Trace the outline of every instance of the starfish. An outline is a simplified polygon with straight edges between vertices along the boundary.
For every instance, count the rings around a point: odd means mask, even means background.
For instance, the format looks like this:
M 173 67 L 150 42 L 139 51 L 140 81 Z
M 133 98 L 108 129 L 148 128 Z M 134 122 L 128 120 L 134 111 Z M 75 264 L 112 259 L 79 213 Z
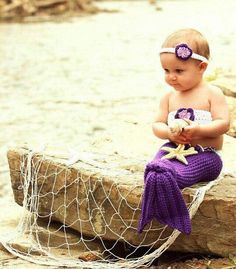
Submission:
M 188 162 L 185 157 L 186 156 L 197 154 L 198 154 L 198 151 L 195 150 L 194 147 L 191 147 L 185 150 L 185 145 L 181 144 L 179 144 L 177 148 L 165 147 L 165 146 L 161 148 L 163 150 L 169 152 L 169 153 L 161 158 L 162 159 L 171 159 L 175 158 L 181 162 L 187 165 L 188 165 Z

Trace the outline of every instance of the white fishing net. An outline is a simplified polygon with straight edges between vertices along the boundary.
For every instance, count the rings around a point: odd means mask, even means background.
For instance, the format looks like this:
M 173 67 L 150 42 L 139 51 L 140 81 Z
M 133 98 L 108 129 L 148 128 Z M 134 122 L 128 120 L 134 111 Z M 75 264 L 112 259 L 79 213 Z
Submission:
M 180 232 L 159 224 L 154 220 L 145 229 L 141 235 L 137 233 L 138 222 L 141 211 L 141 201 L 143 189 L 143 169 L 146 161 L 124 159 L 118 156 L 111 156 L 98 154 L 76 153 L 69 159 L 61 155 L 53 156 L 50 151 L 38 153 L 26 148 L 10 150 L 8 154 L 12 184 L 15 200 L 24 207 L 24 212 L 15 232 L 5 236 L 2 242 L 9 252 L 17 256 L 32 262 L 40 264 L 72 267 L 79 266 L 83 268 L 111 268 L 137 268 L 143 265 L 148 266 L 173 244 Z M 187 202 L 191 218 L 193 217 L 202 201 L 207 190 L 219 182 L 220 178 L 209 183 L 187 190 L 190 194 Z

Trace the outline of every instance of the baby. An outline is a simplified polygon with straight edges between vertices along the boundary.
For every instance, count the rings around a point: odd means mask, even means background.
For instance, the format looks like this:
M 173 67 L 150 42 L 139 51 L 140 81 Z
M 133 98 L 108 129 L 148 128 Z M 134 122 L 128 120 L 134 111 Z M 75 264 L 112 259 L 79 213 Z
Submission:
M 142 201 L 142 210 L 139 223 L 138 232 L 142 232 L 145 225 L 155 218 L 160 222 L 187 234 L 191 233 L 191 223 L 188 210 L 180 190 L 201 181 L 210 181 L 216 179 L 220 174 L 222 167 L 222 161 L 220 155 L 216 152 L 222 149 L 223 143 L 223 136 L 228 130 L 230 125 L 229 112 L 223 93 L 220 89 L 207 83 L 203 80 L 203 76 L 208 64 L 210 53 L 208 42 L 202 34 L 196 30 L 192 29 L 183 29 L 170 34 L 164 42 L 160 51 L 160 59 L 162 67 L 165 73 L 165 81 L 173 88 L 166 92 L 160 101 L 159 107 L 155 122 L 153 124 L 153 133 L 159 138 L 164 139 L 169 141 L 161 147 L 152 161 L 147 164 L 144 175 L 145 186 Z
M 164 94 L 160 101 L 159 108 L 153 128 L 154 134 L 160 138 L 169 140 L 179 144 L 190 144 L 195 146 L 199 144 L 204 147 L 212 147 L 219 151 L 222 147 L 223 143 L 223 134 L 227 132 L 230 126 L 229 111 L 222 91 L 218 88 L 209 84 L 203 80 L 203 75 L 207 67 L 210 54 L 209 46 L 207 41 L 203 35 L 194 29 L 184 29 L 173 33 L 164 42 L 160 51 L 160 59 L 162 67 L 165 73 L 165 81 L 174 89 Z M 184 128 L 182 132 L 174 133 L 167 126 L 176 118 L 185 118 L 189 121 L 189 116 L 179 115 L 175 115 L 179 108 L 191 108 L 194 115 L 194 124 L 189 123 L 188 127 Z

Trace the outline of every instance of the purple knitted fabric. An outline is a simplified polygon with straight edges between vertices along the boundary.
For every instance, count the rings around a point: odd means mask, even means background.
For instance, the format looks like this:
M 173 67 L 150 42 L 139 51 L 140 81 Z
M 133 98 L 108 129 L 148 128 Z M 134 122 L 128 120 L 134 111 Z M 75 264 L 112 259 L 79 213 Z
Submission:
M 145 182 L 142 204 L 141 216 L 139 221 L 138 232 L 141 233 L 146 225 L 155 217 L 160 223 L 165 224 L 186 234 L 191 234 L 191 223 L 188 210 L 182 195 L 181 189 L 202 181 L 210 181 L 216 179 L 219 175 L 222 169 L 222 161 L 220 157 L 213 149 L 209 148 L 204 150 L 200 147 L 196 146 L 195 149 L 199 153 L 195 155 L 187 156 L 188 166 L 175 159 L 162 159 L 160 158 L 168 153 L 160 149 L 153 160 L 147 164 L 144 175 L 144 184 Z M 176 144 L 169 142 L 162 146 L 166 146 L 176 148 Z M 187 144 L 185 147 L 189 147 Z

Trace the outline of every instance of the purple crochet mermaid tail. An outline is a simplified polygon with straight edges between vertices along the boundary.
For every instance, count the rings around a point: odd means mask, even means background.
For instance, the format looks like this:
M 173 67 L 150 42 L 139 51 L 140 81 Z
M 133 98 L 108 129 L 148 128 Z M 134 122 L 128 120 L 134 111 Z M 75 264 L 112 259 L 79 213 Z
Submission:
M 155 157 L 151 162 L 147 164 L 144 175 L 144 180 L 145 186 L 143 195 L 141 216 L 139 222 L 138 232 L 141 233 L 146 225 L 155 217 L 160 223 L 165 224 L 186 234 L 191 234 L 191 223 L 188 210 L 182 195 L 181 189 L 202 181 L 210 181 L 216 179 L 220 174 L 222 167 L 222 161 L 220 157 L 213 149 L 209 148 L 203 150 L 201 147 L 196 146 L 195 149 L 199 154 L 187 156 L 188 165 L 181 162 L 176 159 L 161 159 L 161 157 L 167 154 L 164 150 L 160 149 Z M 176 144 L 169 142 L 164 145 L 172 148 L 176 148 Z

